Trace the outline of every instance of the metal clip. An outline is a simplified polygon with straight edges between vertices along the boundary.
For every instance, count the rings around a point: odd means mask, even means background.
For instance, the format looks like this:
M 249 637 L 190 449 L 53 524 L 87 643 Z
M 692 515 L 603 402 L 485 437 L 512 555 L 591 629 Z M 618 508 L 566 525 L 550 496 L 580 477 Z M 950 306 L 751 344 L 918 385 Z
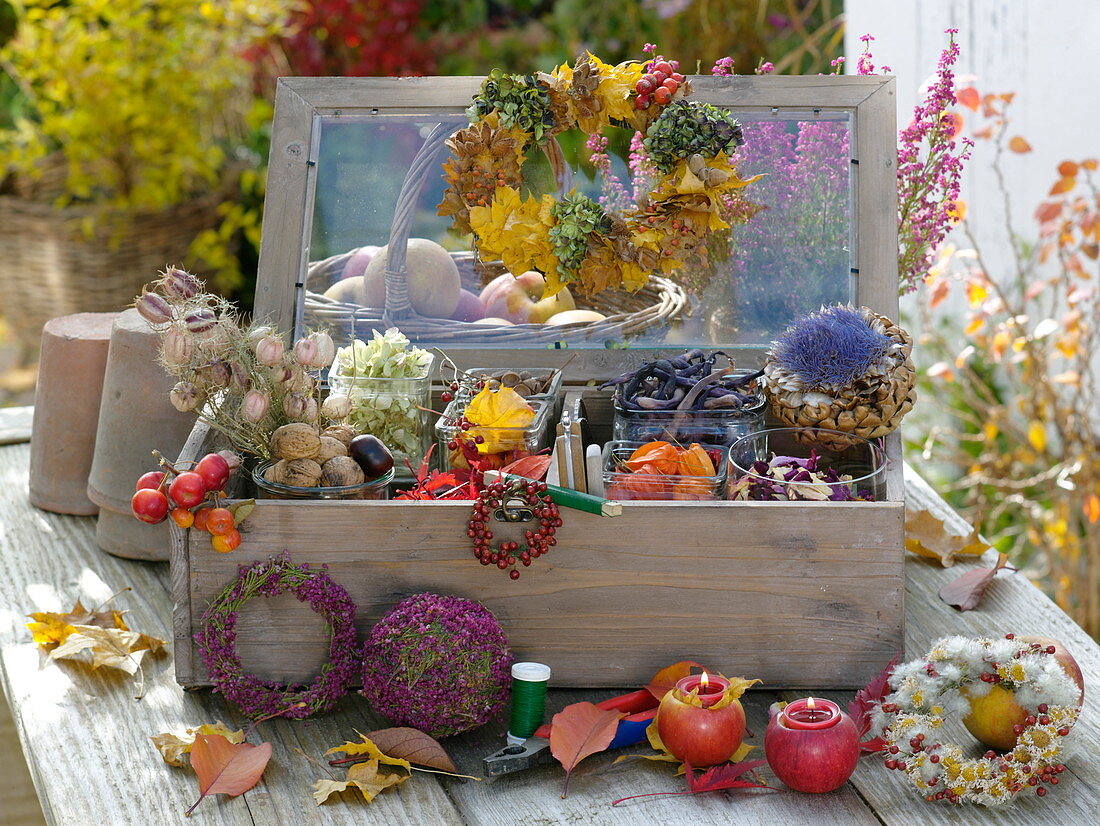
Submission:
M 549 746 L 549 741 L 540 737 L 530 737 L 520 745 L 509 745 L 488 756 L 483 759 L 484 773 L 490 778 L 528 769 L 553 762 L 553 758 Z

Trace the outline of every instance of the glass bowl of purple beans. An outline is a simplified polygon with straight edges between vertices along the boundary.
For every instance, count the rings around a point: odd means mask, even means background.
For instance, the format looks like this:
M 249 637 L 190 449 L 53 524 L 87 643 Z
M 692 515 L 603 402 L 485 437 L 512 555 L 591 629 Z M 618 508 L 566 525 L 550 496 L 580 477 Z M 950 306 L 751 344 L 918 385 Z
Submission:
M 739 438 L 762 428 L 766 411 L 766 398 L 758 383 L 760 373 L 734 369 L 731 359 L 721 352 L 706 352 L 694 348 L 674 357 L 642 362 L 639 367 L 605 382 L 601 388 L 615 388 L 613 435 L 615 440 L 645 442 L 660 440 L 686 444 L 697 442 L 704 445 L 728 447 Z
M 781 501 L 880 501 L 886 498 L 886 473 L 888 459 L 881 445 L 853 434 L 818 428 L 785 427 L 761 430 L 738 439 L 729 449 L 727 495 L 732 500 Z

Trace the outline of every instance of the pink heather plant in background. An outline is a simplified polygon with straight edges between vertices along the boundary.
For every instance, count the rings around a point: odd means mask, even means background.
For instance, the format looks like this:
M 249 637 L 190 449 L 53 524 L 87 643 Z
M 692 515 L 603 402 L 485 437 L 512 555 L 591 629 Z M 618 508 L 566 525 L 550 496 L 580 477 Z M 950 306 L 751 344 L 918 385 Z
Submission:
M 956 100 L 953 68 L 959 56 L 959 48 L 954 38 L 958 29 L 946 29 L 950 41 L 940 56 L 936 76 L 925 97 L 915 108 L 912 122 L 899 133 L 898 161 L 899 233 L 899 291 L 904 294 L 916 290 L 926 276 L 939 246 L 955 221 L 955 208 L 959 197 L 962 170 L 974 146 L 972 139 L 958 137 L 960 119 L 954 111 Z M 860 38 L 865 47 L 857 65 L 857 74 L 869 74 L 875 72 L 869 47 L 874 37 L 866 34 Z

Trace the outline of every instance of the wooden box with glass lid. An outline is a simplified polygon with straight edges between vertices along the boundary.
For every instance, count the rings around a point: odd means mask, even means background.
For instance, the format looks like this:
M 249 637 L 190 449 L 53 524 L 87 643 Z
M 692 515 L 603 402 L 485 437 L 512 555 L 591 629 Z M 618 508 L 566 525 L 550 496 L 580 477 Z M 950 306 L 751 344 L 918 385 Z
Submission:
M 551 663 L 557 685 L 634 687 L 686 653 L 700 662 L 731 662 L 773 687 L 859 687 L 903 646 L 903 488 L 897 423 L 913 404 L 910 340 L 897 326 L 895 83 L 888 77 L 684 77 L 650 65 L 609 66 L 589 56 L 546 75 L 403 79 L 283 79 L 278 88 L 256 306 L 256 315 L 293 340 L 323 332 L 336 344 L 319 409 L 383 441 L 395 458 L 394 478 L 377 496 L 279 498 L 278 484 L 264 485 L 235 553 L 216 554 L 195 530 L 172 529 L 177 680 L 188 687 L 210 684 L 193 642 L 206 606 L 248 561 L 288 551 L 296 562 L 323 566 L 354 597 L 362 629 L 407 595 L 430 590 L 481 600 L 501 620 L 516 656 Z M 237 625 L 237 648 L 249 672 L 286 682 L 308 680 L 326 660 L 325 624 L 297 599 L 281 596 L 253 602 Z M 199 424 L 184 451 L 184 460 L 223 446 L 219 434 Z M 255 496 L 246 473 L 234 496 Z

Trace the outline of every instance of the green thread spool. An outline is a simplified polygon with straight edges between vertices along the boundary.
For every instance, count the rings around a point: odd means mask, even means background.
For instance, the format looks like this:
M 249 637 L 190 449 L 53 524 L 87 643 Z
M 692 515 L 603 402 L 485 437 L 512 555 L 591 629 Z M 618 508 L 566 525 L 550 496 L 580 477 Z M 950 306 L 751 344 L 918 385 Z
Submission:
M 547 688 L 551 673 L 550 667 L 544 664 L 532 662 L 520 662 L 512 664 L 512 702 L 508 738 L 509 743 L 517 745 L 533 735 L 544 720 Z

